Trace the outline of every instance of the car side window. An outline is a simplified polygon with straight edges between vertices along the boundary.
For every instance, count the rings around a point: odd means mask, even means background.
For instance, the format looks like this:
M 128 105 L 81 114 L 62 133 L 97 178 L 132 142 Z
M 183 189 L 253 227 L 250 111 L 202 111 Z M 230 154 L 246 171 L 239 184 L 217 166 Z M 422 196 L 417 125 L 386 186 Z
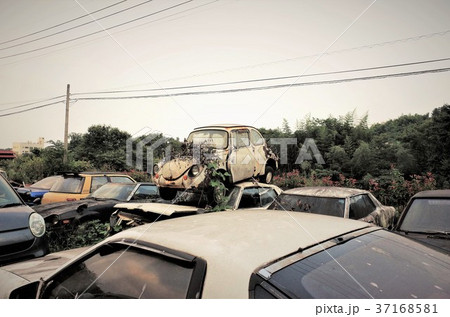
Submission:
M 256 208 L 261 206 L 259 190 L 256 186 L 251 188 L 245 188 L 242 193 L 241 199 L 238 208 Z
M 125 245 L 105 245 L 92 256 L 67 268 L 52 279 L 41 298 L 60 298 L 64 299 L 77 298 L 95 299 L 100 298 L 131 298 L 135 299 L 142 298 L 164 298 L 169 299 L 190 297 L 193 291 L 189 289 L 197 262 L 180 260 L 142 249 Z M 193 294 L 199 294 L 201 290 L 196 290 Z
M 261 134 L 257 131 L 255 130 L 251 130 L 251 135 L 250 133 L 251 139 L 251 141 L 253 145 L 263 145 L 264 143 L 264 139 Z
M 359 195 L 351 197 L 350 199 L 349 218 L 358 220 L 367 216 L 371 213 L 376 209 L 376 207 L 368 195 L 364 194 L 363 195 Z
M 248 130 L 246 129 L 240 129 L 242 130 L 237 130 L 234 134 L 236 139 L 235 142 L 237 148 L 246 147 L 248 147 L 250 144 L 250 135 Z
M 108 180 L 106 176 L 93 176 L 92 179 L 91 186 L 91 191 L 90 189 L 91 194 L 93 192 L 108 182 Z
M 130 178 L 123 176 L 110 176 L 110 181 L 114 183 L 133 183 L 133 182 Z
M 276 199 L 277 195 L 277 194 L 273 188 L 259 188 L 260 198 L 260 207 L 265 206 L 270 204 Z

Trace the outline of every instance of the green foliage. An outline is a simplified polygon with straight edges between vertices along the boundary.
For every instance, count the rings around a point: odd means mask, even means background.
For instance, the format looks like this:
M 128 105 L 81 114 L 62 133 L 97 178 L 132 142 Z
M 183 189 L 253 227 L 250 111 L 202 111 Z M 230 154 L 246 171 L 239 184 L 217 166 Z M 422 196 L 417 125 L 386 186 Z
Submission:
M 46 233 L 49 244 L 50 252 L 55 252 L 88 246 L 98 243 L 107 237 L 110 232 L 110 228 L 109 224 L 101 223 L 100 220 L 92 220 L 82 223 L 77 226 L 68 226 L 63 229 L 50 230 Z
M 226 210 L 228 201 L 227 192 L 227 188 L 224 184 L 228 182 L 228 179 L 231 175 L 227 172 L 218 169 L 218 164 L 215 162 L 209 162 L 207 165 L 206 177 L 210 187 L 211 187 L 210 199 L 214 200 L 214 208 L 210 211 L 222 211 Z

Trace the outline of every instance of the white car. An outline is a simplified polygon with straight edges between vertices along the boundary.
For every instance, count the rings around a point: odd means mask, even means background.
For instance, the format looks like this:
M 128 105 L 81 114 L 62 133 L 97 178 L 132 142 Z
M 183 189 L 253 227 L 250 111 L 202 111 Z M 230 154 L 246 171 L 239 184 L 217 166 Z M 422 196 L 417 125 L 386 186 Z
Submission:
M 321 214 L 346 218 L 365 221 L 389 229 L 393 229 L 397 217 L 397 213 L 394 207 L 381 204 L 369 191 L 352 188 L 323 186 L 317 187 L 303 187 L 285 190 L 268 209 L 277 209 Z
M 29 283 L 27 279 L 19 277 L 11 267 L 8 272 L 0 270 L 0 280 L 14 281 L 16 287 L 0 284 L 0 294 L 10 298 L 89 298 L 220 298 L 321 298 L 325 299 L 342 298 L 392 298 L 399 299 L 450 298 L 450 257 L 414 241 L 364 222 L 307 213 L 263 210 L 244 210 L 239 212 L 220 212 L 183 217 L 136 227 L 119 233 L 96 245 L 70 261 L 52 274 L 41 280 Z
M 113 206 L 117 210 L 111 215 L 110 222 L 112 227 L 122 223 L 124 221 L 130 225 L 139 225 L 145 223 L 155 222 L 153 221 L 207 212 L 204 208 L 180 204 L 150 203 L 120 203 Z M 226 210 L 231 211 L 239 209 L 258 208 L 266 208 L 270 206 L 276 198 L 282 191 L 278 186 L 269 184 L 253 182 L 242 182 L 234 184 L 226 198 L 227 199 Z

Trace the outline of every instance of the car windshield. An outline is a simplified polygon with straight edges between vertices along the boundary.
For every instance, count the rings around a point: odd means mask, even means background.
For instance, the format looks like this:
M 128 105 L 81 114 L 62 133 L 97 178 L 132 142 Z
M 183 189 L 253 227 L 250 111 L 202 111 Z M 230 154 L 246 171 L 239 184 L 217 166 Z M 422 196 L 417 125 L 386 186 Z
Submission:
M 450 199 L 415 198 L 413 201 L 404 218 L 400 227 L 401 231 L 421 232 L 428 233 L 450 232 Z
M 61 176 L 51 176 L 53 177 L 48 177 L 34 183 L 29 187 L 33 188 L 46 189 L 50 189 L 53 185 L 60 177 Z
M 202 130 L 200 131 L 196 131 L 189 134 L 187 141 L 188 143 L 192 143 L 195 145 L 203 145 L 217 149 L 225 149 L 228 145 L 228 132 L 221 130 Z
M 22 202 L 18 196 L 13 189 L 9 186 L 7 182 L 4 178 L 0 176 L 0 208 L 4 208 L 9 207 L 11 206 L 22 205 Z
M 132 192 L 136 185 L 134 184 L 123 184 L 109 183 L 102 186 L 89 196 L 90 198 L 99 199 L 113 199 L 121 201 L 126 201 Z
M 278 210 L 296 211 L 335 216 L 344 217 L 345 205 L 345 198 L 333 198 L 323 197 L 307 196 L 291 194 L 281 194 L 267 209 Z
M 54 185 L 51 187 L 50 192 L 72 193 L 81 193 L 83 182 L 83 178 L 79 176 L 74 176 L 72 177 L 62 177 L 56 181 Z
M 422 298 L 450 298 L 450 281 L 448 256 L 429 249 L 413 241 L 383 230 L 379 230 L 355 238 L 343 243 L 300 260 L 274 273 L 269 281 L 280 289 L 289 291 L 291 297 L 296 298 L 384 298 L 409 298 L 413 299 Z

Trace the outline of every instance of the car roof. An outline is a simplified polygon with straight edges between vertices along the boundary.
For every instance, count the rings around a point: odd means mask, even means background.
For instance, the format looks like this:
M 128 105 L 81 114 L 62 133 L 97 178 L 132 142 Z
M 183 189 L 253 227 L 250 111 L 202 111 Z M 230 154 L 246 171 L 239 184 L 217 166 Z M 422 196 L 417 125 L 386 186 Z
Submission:
M 281 191 L 281 190 L 278 186 L 271 184 L 262 183 L 258 182 L 246 181 L 242 181 L 244 182 L 240 182 L 233 184 L 233 186 L 245 188 L 250 187 L 260 187 L 265 188 L 269 187 L 274 189 L 277 191 Z
M 317 187 L 301 187 L 287 190 L 283 191 L 283 194 L 303 195 L 308 196 L 326 197 L 335 198 L 345 198 L 361 194 L 365 194 L 369 193 L 368 191 L 359 189 L 342 187 L 324 186 L 319 186 Z
M 256 129 L 255 127 L 247 125 L 235 124 L 212 124 L 214 125 L 210 125 L 198 127 L 195 128 L 194 131 L 201 129 L 214 128 L 222 128 L 226 129 L 233 128 L 251 128 Z
M 450 198 L 450 190 L 430 190 L 428 191 L 423 191 L 418 193 L 413 196 L 413 198 Z
M 215 212 L 172 219 L 140 226 L 121 232 L 105 241 L 120 240 L 124 239 L 155 244 L 186 253 L 202 258 L 207 261 L 207 269 L 202 298 L 248 298 L 248 286 L 250 275 L 257 269 L 262 266 L 287 255 L 349 232 L 370 226 L 364 222 L 314 214 L 271 210 L 253 209 L 233 212 Z
M 119 172 L 62 172 L 59 174 L 65 177 L 69 176 L 88 175 L 112 175 L 117 176 L 115 175 L 124 176 L 129 176 L 128 174 Z

